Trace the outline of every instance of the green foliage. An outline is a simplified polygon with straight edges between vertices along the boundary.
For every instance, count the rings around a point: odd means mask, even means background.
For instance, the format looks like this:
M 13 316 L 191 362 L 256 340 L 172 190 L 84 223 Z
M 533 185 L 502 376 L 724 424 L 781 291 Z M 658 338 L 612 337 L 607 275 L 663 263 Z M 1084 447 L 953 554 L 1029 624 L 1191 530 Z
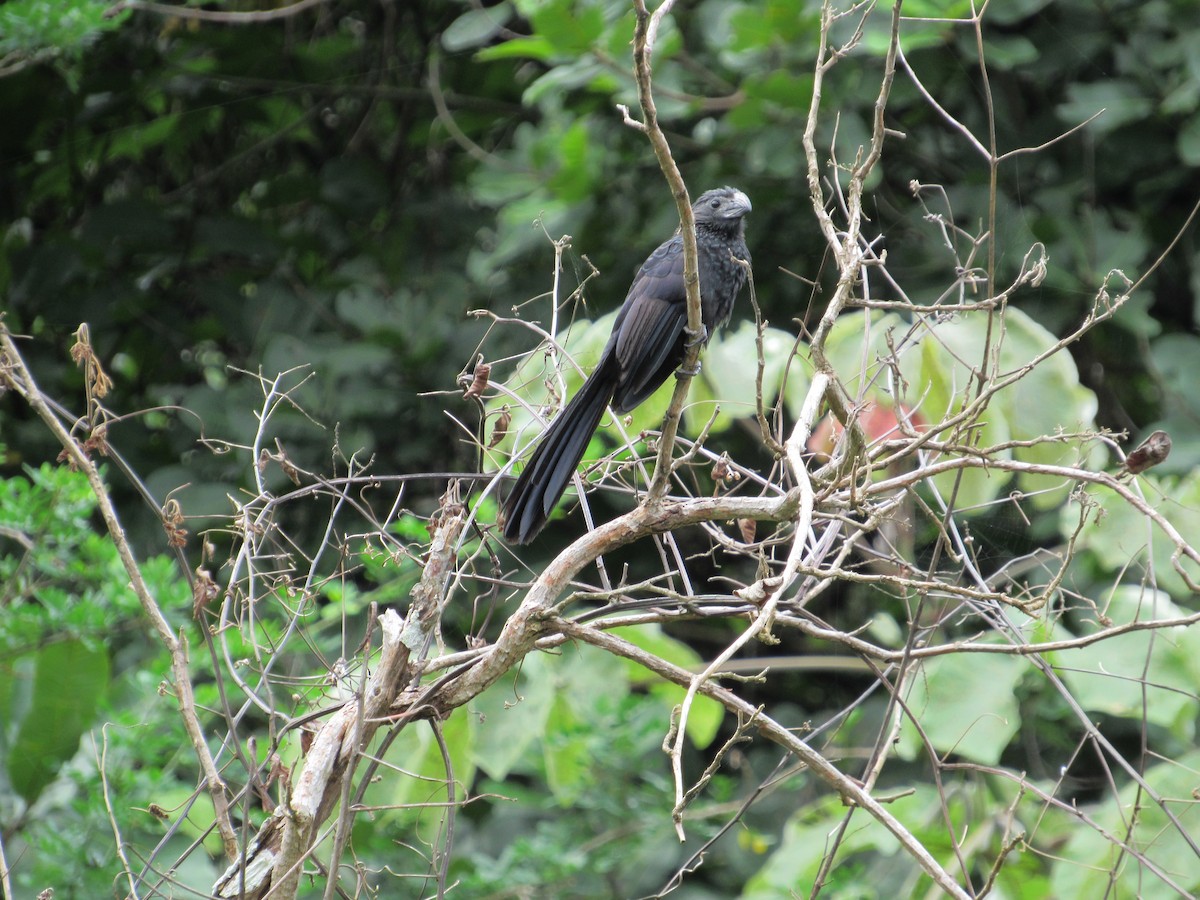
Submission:
M 1195 360 L 1200 352 L 1200 337 L 1189 334 L 1172 333 L 1163 335 L 1152 342 L 1151 352 L 1162 404 L 1153 427 L 1165 429 L 1171 435 L 1173 446 L 1171 456 L 1157 471 L 1186 476 L 1196 468 L 1196 460 L 1200 459 L 1200 393 L 1194 389 Z M 1191 286 L 1194 308 L 1200 313 L 1200 269 L 1198 269 Z
M 111 5 L 103 0 L 62 0 L 54 5 L 36 0 L 12 0 L 0 7 L 0 56 L 16 55 L 42 57 L 58 55 L 78 56 L 103 32 L 121 26 L 124 15 L 111 15 Z
M 750 900 L 756 900 L 789 895 L 799 885 L 812 884 L 822 859 L 829 831 L 847 812 L 836 798 L 827 798 L 793 815 L 785 827 L 780 844 L 763 867 L 747 884 L 742 896 Z M 876 821 L 855 815 L 845 845 L 846 859 L 830 873 L 829 887 L 835 896 L 862 897 L 912 894 L 920 880 L 914 866 L 897 852 L 899 848 L 894 837 Z M 918 836 L 936 847 L 940 840 L 939 803 L 935 792 L 929 786 L 916 786 L 911 793 L 891 803 L 894 814 L 908 821 L 924 821 L 927 830 L 915 829 Z
M 6 179 L 1 195 L 0 298 L 45 390 L 70 408 L 83 407 L 80 377 L 64 350 L 82 320 L 116 381 L 109 408 L 138 416 L 114 424 L 109 437 L 156 498 L 175 497 L 189 519 L 188 566 L 211 565 L 237 538 L 220 528 L 254 478 L 234 449 L 260 444 L 313 471 L 345 473 L 350 458 L 382 475 L 474 469 L 477 407 L 450 396 L 479 351 L 536 411 L 579 385 L 579 373 L 536 354 L 510 365 L 540 339 L 528 329 L 465 315 L 469 307 L 550 326 L 549 289 L 553 239 L 571 233 L 558 298 L 564 350 L 586 368 L 601 346 L 634 267 L 678 222 L 647 144 L 613 108 L 636 105 L 629 60 L 630 6 L 587 0 L 330 5 L 287 22 L 232 29 L 140 12 L 106 18 L 108 2 L 14 0 L 0 7 L 0 54 L 13 71 L 0 94 Z M 960 300 L 983 300 L 984 231 L 995 241 L 997 284 L 1013 279 L 1036 241 L 1046 248 L 1046 280 L 1019 292 L 992 334 L 1001 371 L 1016 371 L 1084 318 L 1097 291 L 1147 272 L 1191 209 L 1200 143 L 1200 7 L 1190 0 L 1070 0 L 1015 0 L 987 6 L 981 35 L 999 151 L 1047 145 L 1001 162 L 992 199 L 984 160 L 901 73 L 886 114 L 890 137 L 865 212 L 896 283 L 914 303 L 933 303 L 961 265 Z M 143 851 L 162 837 L 148 804 L 174 807 L 191 796 L 196 774 L 169 698 L 157 695 L 165 671 L 79 477 L 45 465 L 59 448 L 5 398 L 0 518 L 0 708 L 7 856 L 26 895 L 54 882 L 61 896 L 107 896 L 116 866 L 91 735 L 110 739 L 105 774 L 125 842 Z M 460 798 L 490 792 L 517 800 L 471 803 L 460 811 L 450 877 L 467 897 L 512 890 L 603 897 L 654 892 L 723 818 L 696 822 L 682 851 L 667 820 L 673 797 L 659 743 L 680 693 L 631 666 L 570 646 L 559 659 L 540 654 L 444 724 Z M 932 658 L 911 674 L 908 697 L 938 758 L 995 766 L 1008 775 L 929 784 L 929 759 L 907 725 L 880 791 L 916 790 L 891 807 L 942 860 L 952 858 L 940 805 L 967 842 L 976 885 L 1013 834 L 1028 832 L 997 873 L 998 896 L 1094 896 L 1114 868 L 1120 892 L 1151 894 L 1136 854 L 1174 874 L 1195 870 L 1175 832 L 1120 773 L 1099 778 L 1061 699 L 1024 659 L 981 654 Z M 660 114 L 691 189 L 734 182 L 756 201 L 748 232 L 767 329 L 763 400 L 794 416 L 807 387 L 805 339 L 832 288 L 824 242 L 813 225 L 799 142 L 812 95 L 820 3 L 809 0 L 700 0 L 665 20 L 654 62 Z M 1120 315 L 995 398 L 969 438 L 979 447 L 1091 426 L 1172 433 L 1172 458 L 1136 483 L 1190 541 L 1199 533 L 1200 410 L 1194 385 L 1200 266 L 1186 239 L 1142 284 Z M 315 552 L 330 510 L 306 498 L 284 506 L 291 542 L 277 559 L 312 561 L 314 584 L 271 584 L 254 610 L 255 636 L 280 649 L 281 705 L 307 709 L 330 693 L 320 667 L 351 656 L 370 603 L 402 605 L 424 562 L 427 515 L 445 486 L 438 480 L 406 481 L 389 541 L 350 533 L 337 566 Z M 1166 797 L 1188 797 L 1196 712 L 1193 641 L 1185 631 L 1138 631 L 1050 658 L 1085 710 L 1150 752 L 1142 771 Z M 1088 488 L 1095 501 L 1051 613 L 1024 625 L 1032 639 L 1087 637 L 1104 623 L 1191 613 L 1196 604 L 1173 567 L 1171 543 L 1116 497 Z M 933 420 L 968 403 L 983 350 L 985 313 L 955 315 L 916 335 L 900 314 L 846 312 L 828 346 L 855 399 L 908 403 Z M 846 812 L 836 800 L 791 794 L 757 804 L 687 886 L 720 896 L 808 894 L 828 835 Z M 971 510 L 972 546 L 997 571 L 1035 549 L 1059 554 L 1081 518 L 1059 479 L 989 472 L 939 476 L 938 491 Z M 989 126 L 969 2 L 906 0 L 902 39 L 908 62 L 942 110 L 986 143 Z M 755 336 L 743 310 L 708 350 L 683 425 L 693 437 L 716 411 L 711 444 L 757 473 L 775 466 L 753 427 Z M 427 726 L 406 728 L 387 758 L 429 780 L 387 773 L 374 800 L 411 807 L 353 835 L 359 860 L 392 862 L 397 838 L 433 844 L 440 811 L 410 805 L 446 800 L 442 755 Z M 846 165 L 867 139 L 887 28 L 872 15 L 864 41 L 825 83 L 816 143 Z M 886 834 L 856 811 L 825 893 L 908 896 L 929 889 Z M 165 557 L 159 518 L 119 486 L 117 498 L 155 594 L 182 618 L 191 601 Z M 822 671 L 761 686 L 761 701 L 794 711 L 796 725 L 833 720 L 857 684 Z M 846 585 L 819 613 L 848 631 L 874 620 L 873 640 L 899 649 L 908 625 L 899 599 Z M 622 635 L 679 665 L 695 667 L 732 633 L 727 625 L 680 635 L 643 628 Z M 689 772 L 700 771 L 731 725 L 702 698 L 689 716 Z M 829 741 L 850 760 L 875 739 L 883 705 L 866 702 Z M 181 860 L 180 881 L 207 891 L 215 868 L 186 833 L 154 859 Z M 1020 462 L 1109 464 L 1088 447 L 1052 442 L 997 453 Z M 1133 832 L 1126 857 L 1066 811 L 1018 788 L 1024 771 L 1034 786 L 1067 798 L 1114 836 Z M 534 436 L 530 413 L 509 398 L 512 426 L 486 462 L 494 471 Z M 446 643 L 493 635 L 508 605 L 494 599 L 495 616 L 475 634 L 475 611 L 449 610 Z M 721 773 L 706 796 L 734 808 L 764 772 Z M 721 591 L 755 577 L 754 567 L 713 554 L 708 575 Z M 222 709 L 208 656 L 194 651 L 200 703 Z M 657 427 L 666 400 L 659 396 L 632 415 L 627 435 Z M 248 666 L 260 644 L 227 628 L 229 658 Z M 914 535 L 915 562 L 946 561 L 929 533 Z M 588 450 L 592 460 L 625 443 L 611 422 Z M 295 489 L 279 465 L 259 472 L 275 498 Z M 864 283 L 875 299 L 904 299 L 867 266 Z M 265 417 L 263 399 L 276 372 L 285 401 Z M 567 531 L 553 528 L 527 559 L 548 555 Z M 648 565 L 641 548 L 619 560 L 634 577 Z M 303 758 L 291 733 L 278 750 L 289 764 Z M 1015 513 L 1002 503 L 1011 490 L 1032 494 Z M 513 568 L 505 555 L 494 577 L 508 588 Z M 1083 132 L 1047 144 L 1103 108 Z M 1037 570 L 1025 587 L 1038 592 L 1052 573 Z M 905 349 L 892 374 L 887 337 Z M 251 712 L 241 733 L 269 734 Z M 473 535 L 464 552 L 484 558 L 488 548 Z M 975 627 L 938 621 L 939 636 Z M 476 600 L 492 586 L 466 581 Z M 478 521 L 495 520 L 490 496 Z
M 667 662 L 692 671 L 700 669 L 704 663 L 699 654 L 686 644 L 664 633 L 660 625 L 613 629 L 613 633 L 626 639 L 636 646 Z M 696 694 L 686 724 L 686 733 L 695 747 L 702 750 L 710 745 L 716 737 L 724 715 L 724 708 L 712 698 Z M 655 698 L 674 708 L 684 700 L 686 691 L 677 685 L 662 681 L 629 659 L 625 664 L 631 684 L 646 687 Z
M 973 652 L 939 656 L 915 666 L 907 691 L 897 756 L 921 767 L 931 751 L 939 757 L 997 767 L 1006 778 L 965 779 L 952 785 L 943 774 L 940 795 L 918 785 L 914 809 L 927 810 L 945 804 L 954 820 L 972 822 L 978 838 L 967 846 L 983 853 L 978 863 L 967 857 L 967 865 L 987 869 L 999 843 L 1024 835 L 997 878 L 1008 897 L 1044 897 L 1053 881 L 1055 896 L 1087 896 L 1115 868 L 1123 884 L 1146 878 L 1147 867 L 1160 867 L 1187 889 L 1195 887 L 1182 837 L 1165 820 L 1160 808 L 1142 798 L 1143 807 L 1130 826 L 1128 811 L 1135 803 L 1136 785 L 1122 786 L 1120 798 L 1105 797 L 1077 806 L 1045 803 L 1062 783 L 1063 770 L 1039 776 L 1011 763 L 1020 746 L 1036 740 L 1049 755 L 1063 737 L 1059 729 L 1075 730 L 1056 693 L 1022 657 Z M 1131 735 L 1148 724 L 1146 738 L 1152 756 L 1165 762 L 1144 773 L 1152 788 L 1165 797 L 1180 796 L 1200 707 L 1195 696 L 1197 636 L 1184 626 L 1155 630 L 1134 630 L 1119 636 L 1045 654 L 1076 700 L 1109 735 Z M 1126 585 L 1106 596 L 1100 608 L 1050 622 L 1007 613 L 1035 641 L 1069 641 L 1094 635 L 1101 628 L 1179 618 L 1186 614 L 1163 594 Z M 781 845 L 748 888 L 749 893 L 810 885 L 823 856 L 822 842 L 812 836 L 831 832 L 847 812 L 836 800 L 808 803 L 792 820 Z M 905 894 L 920 873 L 907 863 L 896 873 L 892 838 L 857 812 L 829 885 L 896 883 Z M 1046 873 L 1022 847 L 1066 840 L 1072 851 Z M 1120 851 L 1092 827 L 1079 828 L 1079 809 L 1113 835 L 1132 827 L 1127 843 L 1137 850 L 1127 862 L 1119 860 Z M 929 832 L 914 831 L 927 846 L 936 846 L 943 835 L 928 819 Z M 915 818 L 903 815 L 907 798 L 890 807 L 911 828 Z M 1149 896 L 1172 897 L 1172 890 L 1155 881 Z M 904 781 L 891 781 L 885 792 L 904 794 Z M 1028 779 L 1037 789 L 1015 792 Z M 998 809 L 1010 811 L 997 821 Z
M 1011 376 L 1041 357 L 1053 353 L 1055 337 L 1018 308 L 1008 308 L 1000 321 L 990 321 L 987 315 L 951 317 L 932 326 L 908 326 L 899 315 L 851 313 L 841 316 L 831 332 L 827 348 L 829 360 L 856 400 L 891 405 L 896 395 L 926 423 L 940 422 L 967 407 L 978 396 L 974 373 L 985 359 L 1004 377 Z M 1059 431 L 1080 432 L 1093 428 L 1097 405 L 1094 393 L 1081 385 L 1074 360 L 1060 349 L 1009 388 L 999 390 L 977 430 L 980 446 L 993 447 L 1011 441 L 1033 441 Z M 956 495 L 961 509 L 982 510 L 1003 491 L 1012 488 L 1009 480 L 985 470 L 946 473 L 933 479 L 944 496 Z M 1073 440 L 996 450 L 995 458 L 1050 464 L 1073 464 L 1081 451 Z M 1058 479 L 1023 473 L 1018 484 L 1040 508 L 1059 509 L 1070 487 Z M 901 346 L 898 389 L 886 367 L 890 346 Z M 988 335 L 1001 328 L 1004 336 L 998 352 L 984 353 Z M 1043 402 L 1044 397 L 1055 397 L 1053 405 Z M 1102 458 L 1092 453 L 1093 464 Z
M 97 503 L 85 476 L 48 463 L 0 482 L 0 522 L 5 526 L 0 563 L 0 607 L 5 609 L 4 629 L 0 629 L 0 658 L 9 658 L 37 649 L 48 640 L 79 642 L 82 650 L 102 650 L 112 634 L 138 615 L 140 608 L 109 537 L 91 525 Z M 151 562 L 146 573 L 152 587 L 166 600 L 181 593 L 167 561 Z
M 98 770 L 100 747 L 106 745 L 105 779 L 114 802 L 113 813 L 128 838 L 156 840 L 157 824 L 143 809 L 151 803 L 169 804 L 160 788 L 173 782 L 172 760 L 186 740 L 172 702 L 158 695 L 166 661 L 143 636 L 147 629 L 112 540 L 95 526 L 96 501 L 85 476 L 64 466 L 45 465 L 0 482 L 0 585 L 0 815 L 6 823 L 6 852 L 32 860 L 16 869 L 16 882 L 28 895 L 55 884 L 67 898 L 107 894 L 116 858 Z M 178 612 L 189 608 L 190 598 L 170 560 L 161 556 L 144 562 L 141 570 L 150 589 L 163 605 Z
M 501 683 L 470 705 L 478 720 L 470 750 L 473 763 L 498 783 L 514 770 L 528 771 L 528 764 L 540 751 L 544 774 L 558 804 L 571 806 L 603 776 L 596 764 L 612 750 L 623 750 L 614 735 L 630 725 L 629 716 L 664 727 L 684 693 L 678 686 L 664 684 L 637 665 L 590 647 L 570 647 L 557 656 L 533 655 L 526 660 L 515 683 Z M 694 651 L 655 628 L 621 629 L 621 636 L 675 664 L 694 666 L 700 661 Z M 718 704 L 701 696 L 695 701 L 688 733 L 694 745 L 703 750 L 712 741 L 722 714 Z M 627 750 L 634 757 L 650 748 L 638 745 Z M 606 686 L 602 694 L 594 690 L 597 683 Z
M 470 785 L 475 777 L 471 758 L 477 724 L 466 710 L 460 709 L 441 725 L 445 745 L 449 752 L 452 769 L 447 773 L 442 751 L 429 728 L 408 728 L 401 732 L 395 747 L 396 758 L 405 760 L 404 767 L 413 777 L 391 779 L 368 792 L 368 802 L 394 805 L 402 811 L 395 817 L 407 824 L 425 816 L 421 809 L 409 816 L 403 808 L 412 804 L 445 804 L 451 798 L 445 783 L 450 774 L 454 777 L 455 796 L 459 795 L 462 785 Z M 363 822 L 360 827 L 369 830 L 371 826 Z

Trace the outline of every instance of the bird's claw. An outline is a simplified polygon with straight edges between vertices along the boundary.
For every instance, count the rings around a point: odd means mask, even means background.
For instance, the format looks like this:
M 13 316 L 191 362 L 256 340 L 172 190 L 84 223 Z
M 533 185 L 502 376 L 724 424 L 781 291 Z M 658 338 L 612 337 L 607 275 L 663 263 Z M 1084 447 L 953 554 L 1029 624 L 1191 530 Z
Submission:
M 706 344 L 709 337 L 707 326 L 701 322 L 699 329 L 691 329 L 685 325 L 683 331 L 686 338 L 684 345 L 685 349 L 701 344 Z M 677 376 L 692 377 L 699 375 L 701 368 L 698 360 L 695 365 L 689 368 L 682 366 L 676 372 Z
M 707 326 L 702 323 L 699 328 L 695 330 L 685 326 L 683 330 L 686 337 L 685 348 L 689 348 L 698 344 L 706 344 L 709 338 Z

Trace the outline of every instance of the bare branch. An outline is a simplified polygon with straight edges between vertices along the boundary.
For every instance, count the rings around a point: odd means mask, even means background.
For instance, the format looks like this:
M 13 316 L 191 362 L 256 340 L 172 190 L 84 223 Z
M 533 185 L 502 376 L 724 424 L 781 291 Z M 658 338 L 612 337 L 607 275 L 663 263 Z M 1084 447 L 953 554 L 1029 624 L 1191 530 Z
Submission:
M 113 16 L 126 10 L 150 12 L 163 16 L 211 22 L 220 24 L 241 25 L 257 24 L 286 19 L 312 8 L 331 1 L 329 0 L 301 0 L 288 6 L 257 11 L 235 12 L 202 9 L 197 7 L 180 6 L 158 3 L 151 0 L 123 0 L 107 10 L 106 15 Z

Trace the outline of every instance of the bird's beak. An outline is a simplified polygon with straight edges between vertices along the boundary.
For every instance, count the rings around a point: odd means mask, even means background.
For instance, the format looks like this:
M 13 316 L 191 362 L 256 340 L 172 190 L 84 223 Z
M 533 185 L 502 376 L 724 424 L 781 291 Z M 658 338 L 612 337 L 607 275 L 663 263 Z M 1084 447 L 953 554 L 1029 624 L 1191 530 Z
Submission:
M 752 205 L 750 200 L 746 194 L 740 191 L 735 191 L 732 201 L 725 214 L 727 218 L 738 218 L 744 216 L 752 211 Z

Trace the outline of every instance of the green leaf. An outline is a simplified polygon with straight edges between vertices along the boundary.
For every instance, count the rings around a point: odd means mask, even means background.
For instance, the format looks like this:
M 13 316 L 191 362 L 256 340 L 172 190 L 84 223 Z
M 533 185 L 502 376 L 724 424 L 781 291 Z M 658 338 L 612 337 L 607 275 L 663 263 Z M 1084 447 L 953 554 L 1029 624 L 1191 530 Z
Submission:
M 1001 410 L 1014 440 L 1032 440 L 1064 432 L 1077 432 L 1093 428 L 1098 402 L 1094 393 L 1080 384 L 1078 371 L 1071 353 L 1059 350 L 1000 393 L 994 406 Z M 1056 344 L 1055 336 L 1019 309 L 1008 307 L 1003 320 L 1004 331 L 999 360 L 1001 375 L 1017 372 Z M 1077 442 L 1049 442 L 1015 449 L 1012 456 L 1023 462 L 1050 465 L 1089 465 L 1098 469 L 1104 462 L 1104 450 L 1082 450 Z M 1020 488 L 1032 494 L 1032 504 L 1039 509 L 1053 509 L 1062 505 L 1073 485 L 1059 478 L 1023 473 L 1017 481 Z M 1047 397 L 1054 397 L 1054 403 L 1044 402 Z
M 366 802 L 401 807 L 408 804 L 445 803 L 448 799 L 447 777 L 453 777 L 456 783 L 456 794 L 460 800 L 464 795 L 464 785 L 470 785 L 474 777 L 475 767 L 472 761 L 476 728 L 475 718 L 464 708 L 458 708 L 441 724 L 444 740 L 449 752 L 452 769 L 448 776 L 442 752 L 428 723 L 416 722 L 405 728 L 389 749 L 389 757 L 402 760 L 406 777 L 382 780 L 368 788 Z M 422 811 L 418 809 L 407 811 L 400 809 L 399 813 L 405 818 L 421 816 Z M 384 736 L 377 734 L 376 743 Z
M 165 113 L 157 116 L 145 124 L 126 127 L 115 134 L 110 151 L 110 158 L 114 160 L 120 159 L 141 160 L 145 153 L 159 147 L 171 139 L 179 124 L 179 115 L 174 113 Z
M 780 844 L 755 875 L 750 878 L 740 896 L 741 900 L 765 900 L 809 895 L 829 845 L 829 838 L 848 813 L 838 797 L 822 799 L 793 813 L 784 828 Z M 901 871 L 916 867 L 898 852 L 899 845 L 895 837 L 878 821 L 859 812 L 839 845 L 839 865 L 834 866 L 824 885 L 832 896 L 844 897 L 876 896 L 855 889 L 863 883 L 854 867 L 844 862 L 858 854 L 873 852 L 884 857 L 889 877 L 897 877 Z M 888 805 L 888 811 L 902 822 L 929 848 L 941 843 L 932 831 L 942 803 L 937 793 L 930 785 L 916 785 L 911 793 L 899 796 Z
M 594 647 L 581 645 L 564 649 L 562 656 L 547 670 L 554 676 L 555 698 L 546 724 L 543 752 L 547 781 L 557 801 L 564 806 L 570 806 L 595 779 L 594 767 L 603 738 L 596 725 L 607 720 L 628 694 L 629 688 L 622 660 Z
M 1101 112 L 1089 127 L 1099 137 L 1148 117 L 1153 109 L 1153 101 L 1129 81 L 1114 79 L 1088 83 L 1071 83 L 1067 89 L 1068 101 L 1057 106 L 1057 114 L 1062 121 L 1070 125 L 1076 125 Z
M 957 413 L 970 398 L 970 361 L 982 360 L 986 324 L 970 317 L 941 322 L 915 341 L 901 318 L 894 314 L 867 315 L 860 312 L 842 315 L 829 334 L 825 351 L 835 371 L 857 403 L 871 400 L 885 407 L 894 408 L 895 399 L 884 389 L 890 382 L 883 362 L 892 356 L 888 341 L 900 347 L 900 363 L 907 390 L 899 399 L 914 410 L 928 424 Z M 1005 482 L 1006 478 L 979 469 L 964 471 L 960 479 L 954 471 L 935 476 L 935 482 L 945 498 L 954 495 L 958 508 L 978 508 L 995 497 Z M 982 444 L 996 444 L 1010 439 L 1008 419 L 997 410 L 988 409 L 979 429 Z
M 764 100 L 785 108 L 806 110 L 810 104 L 814 81 L 812 74 L 795 74 L 778 70 L 746 80 L 743 88 L 748 98 Z
M 790 0 L 768 0 L 768 2 L 738 5 L 728 17 L 728 28 L 732 38 L 728 41 L 727 50 L 758 52 L 777 46 L 801 45 L 806 41 L 814 41 L 818 33 L 819 15 L 810 8 Z
M 34 681 L 27 712 L 21 724 L 7 764 L 8 773 L 14 788 L 27 804 L 32 804 L 57 774 L 60 767 L 76 754 L 81 738 L 95 718 L 97 707 L 108 686 L 110 664 L 104 649 L 89 649 L 83 642 L 71 640 L 49 645 L 35 654 Z
M 956 653 L 931 659 L 915 674 L 907 701 L 908 708 L 919 721 L 925 735 L 939 753 L 953 753 L 966 759 L 988 765 L 996 764 L 1010 741 L 1017 734 L 1021 721 L 1015 694 L 1017 686 L 1027 666 L 1022 660 L 998 654 Z M 903 759 L 915 759 L 925 752 L 914 725 L 906 717 L 898 750 Z
M 988 9 L 988 20 L 990 24 L 1009 26 L 1016 24 L 1020 21 L 1036 14 L 1051 4 L 1054 0 L 1008 0 L 1008 2 L 999 5 L 994 9 Z
M 664 633 L 660 625 L 614 628 L 613 633 L 646 651 L 676 666 L 697 671 L 703 664 L 702 658 L 690 647 Z M 685 729 L 692 745 L 702 750 L 713 742 L 724 716 L 724 706 L 711 698 L 698 694 L 694 698 Z M 669 717 L 674 707 L 682 702 L 686 694 L 685 687 L 664 681 L 632 660 L 626 660 L 627 672 L 632 684 L 647 685 L 654 696 L 662 700 L 665 714 Z
M 531 21 L 537 34 L 547 39 L 557 52 L 568 57 L 574 57 L 588 52 L 601 35 L 604 27 L 604 11 L 601 6 L 592 4 L 577 4 L 561 0 L 543 6 L 531 15 Z
M 513 15 L 512 5 L 508 2 L 502 2 L 494 6 L 471 9 L 452 22 L 442 34 L 442 46 L 450 52 L 456 52 L 485 44 L 501 32 Z
M 688 403 L 684 410 L 686 427 L 691 434 L 697 433 L 707 422 L 714 408 L 719 405 L 720 413 L 712 427 L 712 434 L 719 434 L 732 426 L 736 420 L 754 417 L 757 373 L 756 329 L 753 321 L 743 321 L 734 328 L 725 330 L 712 341 L 702 356 L 700 376 L 694 380 Z M 802 368 L 792 360 L 793 336 L 779 329 L 767 328 L 763 336 L 763 403 L 768 410 L 778 394 L 788 363 L 792 361 L 787 389 L 789 398 L 798 395 L 802 398 L 807 388 L 807 378 Z
M 519 365 L 510 382 L 510 387 L 534 410 L 541 410 L 549 400 L 545 384 L 548 380 L 555 384 L 559 403 L 564 405 L 584 381 L 585 375 L 568 362 L 563 367 L 562 383 L 558 381 L 550 364 L 554 358 L 539 352 L 531 354 Z M 595 365 L 615 320 L 616 313 L 612 313 L 593 322 L 583 321 L 574 323 L 563 333 L 556 335 L 566 355 L 587 372 Z M 501 444 L 502 448 L 531 445 L 543 427 L 526 408 L 526 403 L 512 410 L 512 417 L 506 438 Z M 501 404 L 497 403 L 492 409 L 498 409 Z
M 585 120 L 580 119 L 573 122 L 561 136 L 558 148 L 559 169 L 548 182 L 551 189 L 564 200 L 571 203 L 582 203 L 589 198 L 596 178 L 600 177 L 597 156 L 591 151 L 595 143 Z
M 1200 677 L 1200 636 L 1193 629 L 1179 628 L 1137 631 L 1107 639 L 1082 648 L 1056 652 L 1052 660 L 1077 701 L 1089 712 L 1152 722 L 1170 730 L 1179 740 L 1190 743 L 1194 737 L 1197 708 L 1194 687 Z M 1145 591 L 1133 584 L 1118 587 L 1104 607 L 1104 613 L 1116 624 L 1181 617 L 1187 613 L 1172 603 L 1163 592 Z
M 553 108 L 560 103 L 564 95 L 576 90 L 590 88 L 598 83 L 602 85 L 611 83 L 611 74 L 602 63 L 588 55 L 584 55 L 567 63 L 560 64 L 550 69 L 531 83 L 522 96 L 522 102 L 529 107 L 543 105 Z M 561 115 L 556 108 L 555 113 Z
M 566 696 L 560 693 L 554 699 L 547 722 L 547 732 L 544 744 L 544 754 L 547 782 L 556 800 L 561 806 L 570 807 L 594 780 L 592 769 L 595 763 L 591 751 L 589 738 L 591 733 L 585 720 L 581 719 Z
M 472 755 L 473 761 L 489 776 L 498 781 L 504 780 L 532 750 L 536 742 L 544 738 L 555 697 L 554 681 L 552 671 L 558 662 L 543 654 L 535 653 L 524 658 L 514 687 L 509 678 L 503 679 L 474 700 L 470 706 L 471 714 L 477 717 L 476 740 Z
M 985 51 L 989 65 L 1002 69 L 1014 69 L 1035 62 L 1040 56 L 1039 50 L 1029 39 L 1019 35 L 993 35 L 987 39 Z
M 551 59 L 554 55 L 554 47 L 547 39 L 541 36 L 533 36 L 516 38 L 481 50 L 474 56 L 478 61 L 493 61 L 518 58 L 526 58 L 544 61 Z
M 842 315 L 830 333 L 826 347 L 828 357 L 852 396 L 891 407 L 895 401 L 885 387 L 892 382 L 883 364 L 893 355 L 888 343 L 899 347 L 900 369 L 907 390 L 900 398 L 930 424 L 955 414 L 974 398 L 974 369 L 996 354 L 983 352 L 989 334 L 986 316 L 966 314 L 929 324 L 915 333 L 895 314 L 868 316 L 859 312 Z M 1095 394 L 1080 385 L 1077 369 L 1070 355 L 1061 349 L 997 395 L 983 415 L 977 430 L 982 447 L 1091 428 L 1097 406 Z M 1000 377 L 1017 372 L 1055 344 L 1055 337 L 1018 308 L 1007 308 L 1000 328 L 993 328 L 989 338 L 999 347 L 998 361 Z M 1006 475 L 977 468 L 935 476 L 935 482 L 944 497 L 954 494 L 959 509 L 980 511 L 1011 482 Z M 1078 461 L 1082 452 L 1074 442 L 1052 442 L 995 454 L 998 459 L 1017 458 L 1027 462 L 1060 464 Z M 1045 476 L 1023 475 L 1020 484 L 1027 490 L 1037 492 L 1033 502 L 1041 508 L 1059 507 L 1071 485 Z M 1044 403 L 1044 397 L 1055 397 L 1055 403 Z
M 1200 419 L 1200 392 L 1195 390 L 1196 360 L 1200 358 L 1200 337 L 1190 334 L 1176 333 L 1162 336 L 1152 344 L 1150 353 L 1165 393 L 1169 395 L 1172 402 L 1180 407 L 1184 414 L 1181 419 Z M 1195 284 L 1200 288 L 1200 273 Z

